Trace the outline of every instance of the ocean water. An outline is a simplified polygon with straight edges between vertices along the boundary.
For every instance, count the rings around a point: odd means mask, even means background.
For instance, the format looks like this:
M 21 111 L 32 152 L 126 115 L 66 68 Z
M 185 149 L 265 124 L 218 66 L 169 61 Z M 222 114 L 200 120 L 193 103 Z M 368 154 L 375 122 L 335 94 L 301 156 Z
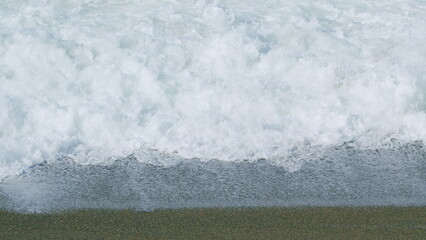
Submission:
M 337 205 L 426 205 L 426 2 L 422 0 L 353 1 L 333 0 L 107 0 L 2 0 L 0 4 L 0 208 L 22 211 L 46 211 L 77 208 L 133 208 L 143 210 L 162 208 L 195 207 Z

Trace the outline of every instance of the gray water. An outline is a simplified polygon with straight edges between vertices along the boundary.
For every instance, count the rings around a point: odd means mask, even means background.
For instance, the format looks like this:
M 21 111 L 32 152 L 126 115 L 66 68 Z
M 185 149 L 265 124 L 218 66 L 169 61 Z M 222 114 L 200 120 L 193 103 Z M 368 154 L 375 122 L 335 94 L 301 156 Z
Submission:
M 104 166 L 96 165 L 79 165 L 68 159 L 62 159 L 52 164 L 41 164 L 32 168 L 18 178 L 14 178 L 0 183 L 1 208 L 27 212 L 42 212 L 68 209 L 101 208 L 123 209 L 128 208 L 145 211 L 162 208 L 221 207 L 263 206 L 409 206 L 413 205 L 424 206 L 426 202 L 426 154 L 425 147 L 421 142 L 390 149 L 360 150 L 347 145 L 326 149 L 321 157 L 306 162 L 298 171 L 290 172 L 279 166 L 270 164 L 266 159 L 253 162 L 226 162 L 215 160 L 204 162 L 180 159 L 179 163 L 166 167 L 143 163 L 143 159 L 138 160 L 133 156 L 117 160 L 112 164 Z M 158 157 L 172 157 L 158 153 Z

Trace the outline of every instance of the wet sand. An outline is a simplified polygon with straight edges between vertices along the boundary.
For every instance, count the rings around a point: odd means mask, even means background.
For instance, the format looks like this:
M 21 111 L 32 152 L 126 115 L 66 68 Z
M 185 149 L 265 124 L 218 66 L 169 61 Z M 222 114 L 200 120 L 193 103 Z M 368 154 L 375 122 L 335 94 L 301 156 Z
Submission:
M 426 207 L 361 207 L 357 208 L 337 207 L 307 207 L 305 208 L 249 208 L 227 209 L 194 209 L 158 210 L 151 212 L 138 212 L 130 210 L 82 210 L 48 214 L 23 214 L 0 211 L 0 239 L 426 239 Z

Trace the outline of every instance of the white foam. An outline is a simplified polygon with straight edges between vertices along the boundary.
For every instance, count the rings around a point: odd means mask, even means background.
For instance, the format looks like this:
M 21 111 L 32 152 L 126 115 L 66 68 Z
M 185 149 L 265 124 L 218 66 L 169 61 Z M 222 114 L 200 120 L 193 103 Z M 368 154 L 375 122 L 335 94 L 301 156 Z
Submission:
M 104 1 L 86 0 L 82 1 L 1 1 L 0 11 L 0 179 L 18 173 L 34 163 L 54 160 L 56 156 L 71 155 L 81 164 L 94 164 L 148 149 L 156 149 L 190 158 L 231 160 L 270 158 L 283 155 L 296 146 L 324 146 L 353 141 L 362 146 L 376 146 L 395 138 L 405 141 L 425 140 L 426 134 L 426 78 L 426 7 L 422 0 L 400 1 L 270 1 L 190 1 Z

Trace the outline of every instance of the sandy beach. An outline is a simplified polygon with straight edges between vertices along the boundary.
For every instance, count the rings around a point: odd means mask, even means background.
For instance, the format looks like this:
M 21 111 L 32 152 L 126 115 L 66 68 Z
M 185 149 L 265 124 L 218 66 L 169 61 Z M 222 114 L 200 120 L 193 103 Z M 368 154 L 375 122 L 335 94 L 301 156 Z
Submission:
M 138 212 L 130 210 L 82 210 L 48 214 L 23 214 L 0 211 L 0 233 L 1 239 L 423 239 L 426 234 L 426 207 L 360 207 L 356 208 L 338 207 L 306 207 L 304 208 L 249 208 L 227 209 L 192 209 L 158 210 L 151 212 Z

